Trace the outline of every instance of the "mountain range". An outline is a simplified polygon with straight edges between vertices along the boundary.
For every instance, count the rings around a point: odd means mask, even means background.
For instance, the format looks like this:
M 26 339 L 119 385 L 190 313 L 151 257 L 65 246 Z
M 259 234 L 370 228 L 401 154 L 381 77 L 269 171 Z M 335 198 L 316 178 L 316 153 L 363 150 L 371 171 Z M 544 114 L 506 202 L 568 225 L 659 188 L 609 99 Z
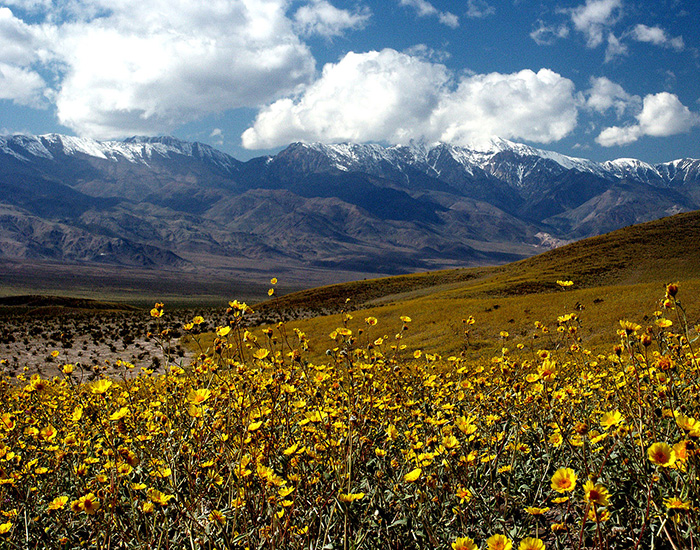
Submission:
M 0 137 L 0 259 L 66 263 L 74 266 L 111 265 L 189 273 L 286 274 L 303 285 L 365 277 L 455 267 L 503 263 L 527 257 L 565 243 L 680 212 L 700 209 L 700 159 L 682 159 L 654 165 L 630 158 L 601 163 L 571 157 L 496 138 L 468 147 L 417 144 L 387 147 L 375 144 L 292 144 L 277 154 L 242 162 L 207 145 L 182 141 L 171 137 L 140 137 L 105 142 L 53 134 L 40 136 L 17 135 Z

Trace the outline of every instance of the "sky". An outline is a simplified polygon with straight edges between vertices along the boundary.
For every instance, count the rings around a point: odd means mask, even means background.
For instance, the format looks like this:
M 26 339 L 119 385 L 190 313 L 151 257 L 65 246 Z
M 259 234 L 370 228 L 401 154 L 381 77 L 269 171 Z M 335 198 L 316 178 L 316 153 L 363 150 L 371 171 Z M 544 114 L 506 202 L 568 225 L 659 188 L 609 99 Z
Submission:
M 242 160 L 276 152 L 294 141 L 406 144 L 412 141 L 473 146 L 493 136 L 596 161 L 632 156 L 653 164 L 687 157 L 700 159 L 700 30 L 697 24 L 699 0 L 91 0 L 0 0 L 0 134 L 56 132 L 106 141 L 137 135 L 168 135 L 209 144 Z

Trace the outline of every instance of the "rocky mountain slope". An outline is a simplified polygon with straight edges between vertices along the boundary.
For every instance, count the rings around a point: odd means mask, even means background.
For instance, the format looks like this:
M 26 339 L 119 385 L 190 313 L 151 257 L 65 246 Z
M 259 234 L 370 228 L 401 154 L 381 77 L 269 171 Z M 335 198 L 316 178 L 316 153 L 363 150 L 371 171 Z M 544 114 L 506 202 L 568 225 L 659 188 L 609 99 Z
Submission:
M 241 162 L 209 146 L 166 137 L 104 142 L 59 135 L 0 137 L 0 258 L 40 260 L 194 271 L 204 269 L 303 272 L 314 282 L 312 273 L 342 272 L 344 278 L 506 262 L 539 253 L 555 245 L 680 212 L 700 209 L 700 160 L 683 159 L 657 165 L 626 158 L 599 164 L 495 138 L 465 149 L 444 144 L 383 147 L 375 144 L 292 144 L 277 155 Z

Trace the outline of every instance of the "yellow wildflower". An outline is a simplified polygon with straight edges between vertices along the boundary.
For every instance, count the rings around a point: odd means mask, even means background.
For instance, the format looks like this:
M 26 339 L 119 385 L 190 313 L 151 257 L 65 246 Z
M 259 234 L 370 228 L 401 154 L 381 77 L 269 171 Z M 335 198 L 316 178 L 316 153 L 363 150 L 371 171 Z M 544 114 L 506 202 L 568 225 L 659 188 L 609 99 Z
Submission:
M 560 468 L 555 473 L 551 481 L 551 488 L 559 493 L 563 493 L 573 491 L 575 488 L 577 477 L 574 471 L 569 468 Z

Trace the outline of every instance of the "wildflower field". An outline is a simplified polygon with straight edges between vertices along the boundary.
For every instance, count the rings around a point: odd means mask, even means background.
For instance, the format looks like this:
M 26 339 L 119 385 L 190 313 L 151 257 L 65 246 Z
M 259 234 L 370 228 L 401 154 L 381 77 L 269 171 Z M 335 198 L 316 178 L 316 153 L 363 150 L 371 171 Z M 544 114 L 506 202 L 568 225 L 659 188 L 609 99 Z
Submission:
M 404 314 L 390 320 L 344 312 L 325 342 L 312 343 L 300 328 L 282 322 L 254 330 L 246 325 L 251 307 L 233 300 L 212 336 L 204 335 L 205 319 L 198 315 L 175 327 L 169 326 L 167 305 L 158 304 L 151 310 L 152 340 L 162 348 L 164 374 L 120 362 L 121 375 L 80 382 L 75 364 L 62 365 L 63 377 L 22 376 L 0 380 L 0 548 L 110 548 L 451 549 L 692 549 L 700 545 L 700 377 L 698 329 L 687 317 L 673 283 L 659 297 L 659 310 L 619 321 L 614 345 L 603 352 L 589 349 L 580 329 L 585 310 L 540 320 L 522 337 L 502 330 L 500 350 L 477 358 L 462 353 L 443 358 L 429 349 L 408 349 L 403 342 L 416 322 Z M 195 353 L 191 363 L 168 353 L 170 330 L 186 333 Z M 321 361 L 311 356 L 309 345 L 328 349 Z M 478 316 L 461 320 L 465 333 L 478 321 Z

